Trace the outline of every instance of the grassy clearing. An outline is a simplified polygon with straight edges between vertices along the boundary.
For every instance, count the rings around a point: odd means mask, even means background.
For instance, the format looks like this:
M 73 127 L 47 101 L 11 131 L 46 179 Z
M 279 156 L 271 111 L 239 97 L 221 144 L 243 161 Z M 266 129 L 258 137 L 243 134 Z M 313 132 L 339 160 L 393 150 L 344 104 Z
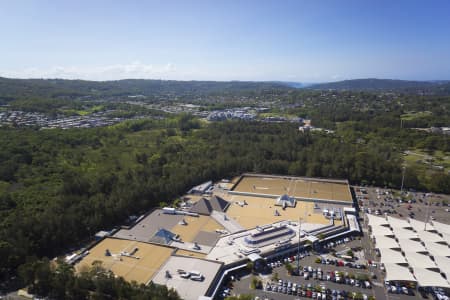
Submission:
M 97 105 L 84 109 L 80 110 L 74 109 L 64 109 L 63 112 L 70 115 L 76 115 L 83 116 L 87 115 L 104 110 L 104 106 L 102 105 Z
M 413 166 L 417 168 L 422 169 L 425 171 L 439 171 L 435 166 L 440 166 L 444 167 L 445 173 L 450 171 L 450 152 L 437 151 L 429 152 L 419 149 L 410 149 L 405 156 L 404 154 L 404 159 L 406 166 Z
M 422 111 L 418 112 L 409 112 L 405 114 L 401 115 L 401 119 L 405 121 L 412 120 L 419 118 L 421 118 L 429 116 L 432 114 L 430 111 Z

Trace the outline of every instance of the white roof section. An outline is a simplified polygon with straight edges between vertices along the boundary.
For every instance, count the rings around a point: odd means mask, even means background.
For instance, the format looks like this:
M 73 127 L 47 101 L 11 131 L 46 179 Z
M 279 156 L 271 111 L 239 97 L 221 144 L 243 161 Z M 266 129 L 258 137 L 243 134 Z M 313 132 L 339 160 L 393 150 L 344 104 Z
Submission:
M 376 236 L 374 237 L 381 236 L 393 236 L 394 234 L 388 227 L 382 226 L 373 226 L 372 229 L 372 236 Z
M 434 256 L 434 259 L 436 264 L 442 273 L 445 273 L 450 275 L 450 259 L 449 257 L 441 256 Z M 447 279 L 450 279 L 450 276 L 449 278 L 447 274 Z
M 170 288 L 174 288 L 182 299 L 191 300 L 196 300 L 201 296 L 205 295 L 209 287 L 212 283 L 216 275 L 219 271 L 221 267 L 220 263 L 213 262 L 197 258 L 177 256 L 171 256 L 166 263 L 166 264 L 161 267 L 159 271 L 154 277 L 152 281 L 157 284 L 166 285 Z M 180 277 L 177 271 L 178 269 L 182 269 L 187 272 L 195 271 L 201 273 L 205 278 L 201 281 L 196 281 Z M 170 275 L 169 279 L 166 275 L 167 270 Z
M 407 267 L 404 267 L 394 263 L 387 263 L 385 264 L 384 264 L 386 271 L 386 276 L 385 280 L 392 281 L 411 281 L 416 282 L 416 280 L 412 274 Z
M 436 269 L 437 267 L 428 255 L 422 254 L 415 252 L 405 252 L 405 256 L 408 262 L 409 266 L 413 268 L 413 269 L 420 268 L 418 269 L 424 268 L 422 269 L 430 268 L 434 268 Z
M 433 257 L 440 256 L 450 256 L 450 249 L 447 245 L 443 244 L 436 243 L 430 242 L 431 243 L 426 243 L 425 245 L 428 251 Z
M 450 234 L 444 233 L 442 233 L 444 241 L 448 242 L 446 243 L 450 245 Z
M 251 254 L 247 256 L 250 261 L 254 262 L 260 259 L 262 259 L 262 258 L 259 254 L 255 253 L 251 253 Z
M 386 264 L 393 263 L 397 264 L 400 263 L 407 264 L 407 262 L 405 258 L 400 251 L 398 251 L 390 249 L 379 249 L 381 256 L 381 260 L 380 258 L 381 263 Z
M 387 225 L 389 224 L 387 220 L 383 217 L 376 216 L 371 214 L 366 214 L 366 215 L 368 219 L 368 225 L 373 227 L 376 226 Z
M 402 249 L 406 251 L 419 252 L 428 252 L 428 250 L 418 241 L 413 240 L 405 238 L 399 238 L 398 241 Z
M 410 223 L 403 219 L 396 218 L 389 216 L 387 218 L 390 225 L 393 229 L 398 228 L 411 228 L 412 226 Z
M 412 230 L 407 229 L 399 227 L 394 227 L 393 230 L 394 233 L 397 238 L 406 238 L 410 239 L 414 238 L 418 238 L 418 237 L 417 233 Z
M 375 248 L 382 249 L 400 248 L 400 246 L 395 239 L 390 237 L 384 236 L 376 236 L 375 241 Z
M 429 243 L 444 242 L 443 238 L 438 235 L 438 234 L 426 231 L 422 231 L 417 233 L 419 237 L 425 244 Z
M 433 224 L 435 228 L 438 232 L 443 233 L 450 234 L 450 225 L 434 221 L 433 220 Z M 428 228 L 428 225 L 427 226 Z
M 347 214 L 346 216 L 347 218 L 350 230 L 355 231 L 361 232 L 359 225 L 358 221 L 356 216 L 351 214 Z
M 418 232 L 425 231 L 425 222 L 414 219 L 409 219 L 409 221 L 413 229 Z M 432 224 L 428 223 L 426 225 L 426 231 L 431 231 L 435 230 L 435 229 Z
M 422 268 L 423 269 L 417 268 L 419 269 L 414 269 L 414 274 L 417 279 L 418 284 L 423 287 L 430 286 L 442 287 L 446 288 L 450 288 L 450 284 L 442 277 L 440 273 L 432 271 Z

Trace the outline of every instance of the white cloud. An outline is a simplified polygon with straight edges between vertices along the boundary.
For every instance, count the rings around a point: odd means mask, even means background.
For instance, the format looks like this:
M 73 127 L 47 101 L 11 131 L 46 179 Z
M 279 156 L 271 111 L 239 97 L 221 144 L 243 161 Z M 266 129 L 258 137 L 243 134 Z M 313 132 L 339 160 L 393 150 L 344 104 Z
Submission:
M 163 65 L 158 65 L 146 64 L 139 61 L 135 61 L 127 64 L 118 64 L 103 66 L 96 66 L 92 67 L 82 66 L 56 66 L 48 68 L 28 68 L 20 70 L 10 70 L 8 71 L 0 70 L 0 76 L 15 78 L 54 78 L 75 79 L 98 80 L 115 80 L 132 78 L 153 79 L 157 79 L 161 78 L 166 79 L 174 75 L 176 69 L 174 65 L 170 63 Z

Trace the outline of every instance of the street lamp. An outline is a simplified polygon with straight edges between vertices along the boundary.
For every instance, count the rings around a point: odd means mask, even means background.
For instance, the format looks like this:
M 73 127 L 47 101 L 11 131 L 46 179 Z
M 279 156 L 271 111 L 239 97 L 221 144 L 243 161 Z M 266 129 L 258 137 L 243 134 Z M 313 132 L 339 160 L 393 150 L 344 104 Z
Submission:
M 401 194 L 403 194 L 404 179 L 405 175 L 406 166 L 404 164 L 402 167 L 402 174 L 401 189 Z

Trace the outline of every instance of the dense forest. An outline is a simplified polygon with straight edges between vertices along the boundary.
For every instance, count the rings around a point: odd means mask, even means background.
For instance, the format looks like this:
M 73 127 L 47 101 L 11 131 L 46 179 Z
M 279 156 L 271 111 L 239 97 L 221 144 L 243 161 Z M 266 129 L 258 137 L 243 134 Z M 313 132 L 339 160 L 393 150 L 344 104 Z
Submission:
M 338 178 L 347 178 L 353 183 L 364 183 L 382 186 L 399 187 L 401 180 L 401 154 L 392 144 L 402 147 L 405 143 L 429 143 L 423 133 L 383 129 L 376 133 L 364 144 L 346 141 L 346 137 L 332 136 L 324 134 L 301 134 L 295 125 L 286 123 L 268 124 L 253 122 L 229 122 L 204 125 L 188 115 L 183 115 L 160 121 L 143 121 L 127 122 L 108 128 L 62 130 L 0 129 L 0 226 L 0 267 L 4 281 L 30 256 L 53 257 L 71 245 L 76 245 L 99 230 L 116 226 L 130 215 L 141 213 L 155 206 L 162 205 L 173 200 L 192 186 L 206 180 L 215 180 L 249 171 L 257 172 Z M 404 185 L 439 192 L 450 192 L 449 175 L 434 176 L 429 181 L 420 181 L 416 173 L 408 172 Z M 448 139 L 433 135 L 430 142 L 438 149 L 449 149 Z
M 132 79 L 113 81 L 94 81 L 51 79 L 12 79 L 0 77 L 0 104 L 8 102 L 19 97 L 24 98 L 28 98 L 69 99 L 77 97 L 98 97 L 138 95 L 151 96 L 168 95 L 184 97 L 204 95 L 218 95 L 238 93 L 257 95 L 266 91 L 281 90 L 288 90 L 287 86 L 281 83 L 269 82 L 256 82 L 234 81 L 227 82 L 205 81 L 187 81 Z

